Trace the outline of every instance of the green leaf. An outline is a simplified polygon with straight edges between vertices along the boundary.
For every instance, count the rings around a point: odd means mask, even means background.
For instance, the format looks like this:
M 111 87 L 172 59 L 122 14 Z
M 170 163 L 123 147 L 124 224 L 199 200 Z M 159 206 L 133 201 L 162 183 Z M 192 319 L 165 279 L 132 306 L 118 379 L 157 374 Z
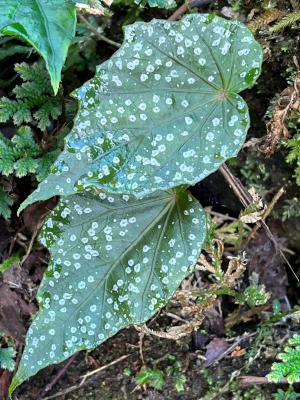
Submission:
M 138 385 L 143 385 L 147 384 L 152 387 L 153 387 L 158 390 L 161 390 L 165 383 L 166 379 L 165 375 L 162 370 L 157 369 L 153 369 L 147 368 L 138 372 L 136 376 L 135 380 Z
M 2 216 L 6 219 L 9 219 L 11 215 L 11 211 L 10 207 L 13 203 L 13 199 L 8 195 L 2 187 L 0 187 L 0 216 Z
M 15 366 L 15 362 L 13 359 L 15 356 L 15 350 L 11 347 L 7 347 L 9 348 L 0 348 L 0 367 L 7 370 L 12 371 L 13 371 Z
M 19 255 L 15 255 L 13 256 L 12 256 L 7 259 L 0 264 L 0 273 L 2 273 L 4 272 L 11 267 L 14 263 L 18 263 L 20 261 L 20 257 Z
M 123 328 L 131 324 L 139 324 L 147 320 L 168 301 L 185 276 L 191 272 L 198 258 L 206 232 L 206 221 L 204 212 L 200 204 L 182 187 L 174 191 L 158 192 L 139 200 L 127 195 L 111 195 L 101 191 L 96 194 L 88 192 L 63 198 L 47 220 L 41 232 L 40 240 L 51 252 L 51 262 L 39 289 L 38 294 L 40 309 L 27 334 L 25 350 L 17 373 L 12 384 L 11 391 L 29 377 L 48 365 L 62 361 L 81 349 L 92 349 Z
M 73 130 L 67 140 L 65 151 L 58 160 L 52 174 L 40 185 L 40 189 L 27 199 L 22 208 L 34 201 L 45 199 L 57 194 L 64 195 L 83 190 L 90 186 L 96 186 L 112 193 L 132 193 L 138 196 L 178 186 L 182 184 L 193 185 L 217 169 L 227 159 L 236 155 L 244 142 L 249 125 L 248 106 L 237 93 L 253 85 L 260 72 L 262 57 L 262 49 L 246 26 L 237 21 L 229 21 L 212 15 L 190 14 L 178 22 L 154 20 L 149 23 L 138 22 L 126 28 L 124 45 L 109 60 L 98 67 L 96 76 L 76 92 L 81 106 Z
M 70 0 L 0 0 L 0 33 L 19 37 L 30 43 L 45 60 L 51 79 L 52 86 L 55 94 L 58 92 L 59 85 L 61 78 L 61 70 L 64 64 L 70 43 L 75 34 L 76 17 L 75 6 Z
M 292 384 L 296 382 L 300 382 L 300 334 L 296 334 L 291 338 L 289 339 L 288 344 L 285 348 L 283 353 L 279 353 L 277 357 L 281 360 L 281 362 L 277 362 L 272 365 L 272 370 L 267 376 L 268 380 L 272 382 L 279 383 L 283 378 L 287 379 L 288 383 Z

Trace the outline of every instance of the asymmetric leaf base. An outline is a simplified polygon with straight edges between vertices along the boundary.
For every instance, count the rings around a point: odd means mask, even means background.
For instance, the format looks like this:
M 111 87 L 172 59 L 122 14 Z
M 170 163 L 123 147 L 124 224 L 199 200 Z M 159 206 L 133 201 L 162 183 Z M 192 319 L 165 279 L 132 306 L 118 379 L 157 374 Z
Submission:
M 11 390 L 46 366 L 63 361 L 75 352 L 84 349 L 92 349 L 124 327 L 146 321 L 158 310 L 165 305 L 181 282 L 192 270 L 200 253 L 202 244 L 206 234 L 206 221 L 204 211 L 198 202 L 185 190 L 159 192 L 140 200 L 127 196 L 108 195 L 102 192 L 96 195 L 91 193 L 70 196 L 62 199 L 45 223 L 39 239 L 51 252 L 51 262 L 39 289 L 38 296 L 40 309 L 27 334 L 25 350 L 17 373 L 12 384 Z

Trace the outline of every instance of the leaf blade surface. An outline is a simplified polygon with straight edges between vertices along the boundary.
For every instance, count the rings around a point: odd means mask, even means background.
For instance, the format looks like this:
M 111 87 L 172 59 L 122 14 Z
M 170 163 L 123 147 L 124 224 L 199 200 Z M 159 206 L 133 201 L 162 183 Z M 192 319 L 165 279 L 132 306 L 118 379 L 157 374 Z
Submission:
M 159 192 L 138 200 L 133 197 L 106 194 L 102 191 L 98 195 L 87 193 L 64 197 L 45 223 L 40 240 L 51 252 L 51 261 L 38 292 L 40 309 L 29 330 L 26 340 L 26 347 L 16 376 L 12 385 L 12 390 L 26 379 L 48 365 L 62 361 L 81 349 L 93 348 L 124 327 L 146 321 L 159 309 L 165 305 L 185 276 L 191 272 L 198 258 L 206 232 L 206 221 L 204 211 L 198 202 L 186 190 L 182 188 L 175 191 Z
M 19 37 L 30 43 L 44 59 L 51 78 L 51 81 L 55 95 L 57 93 L 61 77 L 61 71 L 65 61 L 69 45 L 75 34 L 76 17 L 75 6 L 73 2 L 69 0 L 0 0 L 0 32 L 7 35 L 11 35 Z

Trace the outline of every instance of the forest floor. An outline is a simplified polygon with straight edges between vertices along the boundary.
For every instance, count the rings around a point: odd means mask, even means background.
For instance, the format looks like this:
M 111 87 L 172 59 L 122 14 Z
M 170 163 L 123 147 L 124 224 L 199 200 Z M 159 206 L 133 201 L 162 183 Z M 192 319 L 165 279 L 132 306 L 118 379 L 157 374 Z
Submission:
M 219 295 L 213 307 L 204 312 L 204 321 L 198 330 L 177 340 L 164 339 L 162 333 L 185 322 L 180 301 L 176 298 L 146 325 L 154 332 L 144 333 L 133 327 L 121 331 L 94 351 L 79 353 L 69 361 L 44 369 L 15 392 L 14 400 L 56 399 L 61 400 L 96 400 L 147 399 L 151 400 L 276 399 L 297 399 L 298 384 L 291 387 L 284 382 L 280 385 L 268 382 L 266 377 L 278 354 L 292 335 L 299 332 L 299 307 L 300 301 L 299 284 L 294 274 L 300 276 L 300 212 L 294 212 L 292 201 L 300 196 L 300 188 L 295 181 L 295 165 L 286 162 L 287 150 L 275 137 L 275 151 L 267 157 L 255 144 L 255 138 L 264 138 L 267 132 L 266 125 L 273 115 L 275 101 L 293 84 L 297 67 L 293 59 L 297 54 L 300 62 L 300 32 L 299 23 L 271 33 L 269 28 L 295 7 L 295 1 L 279 0 L 266 9 L 263 0 L 228 1 L 194 1 L 194 12 L 214 12 L 220 15 L 237 18 L 251 25 L 256 37 L 263 47 L 265 60 L 262 74 L 255 86 L 242 94 L 250 108 L 251 124 L 246 146 L 237 158 L 229 162 L 230 168 L 246 188 L 254 187 L 266 203 L 276 200 L 266 222 L 276 241 L 284 247 L 286 257 L 293 270 L 275 249 L 274 244 L 261 227 L 247 244 L 253 225 L 239 225 L 239 215 L 243 207 L 221 173 L 216 172 L 190 190 L 206 208 L 215 226 L 215 237 L 222 249 L 219 255 L 225 269 L 229 259 L 244 251 L 248 260 L 246 272 L 236 284 L 242 292 L 251 278 L 256 277 L 271 297 L 265 304 L 254 307 L 236 303 L 227 293 Z M 12 218 L 8 220 L 0 219 L 0 255 L 5 259 L 17 254 L 23 254 L 22 269 L 17 262 L 3 273 L 0 280 L 0 330 L 3 334 L 2 343 L 16 346 L 18 361 L 24 344 L 24 335 L 37 308 L 35 295 L 49 259 L 48 252 L 35 240 L 44 214 L 55 205 L 55 199 L 28 207 L 20 219 L 16 213 L 18 205 L 32 191 L 36 184 L 32 179 L 26 177 L 4 180 L 14 199 Z M 64 74 L 65 93 L 69 93 L 93 75 L 96 65 L 109 58 L 115 50 L 113 46 L 105 45 L 82 27 L 81 34 L 89 43 L 69 55 L 69 65 Z M 118 0 L 113 3 L 111 16 L 99 20 L 106 36 L 117 42 L 122 42 L 122 26 L 140 19 L 147 21 L 153 18 L 168 18 L 172 12 L 146 8 L 141 11 L 126 0 Z M 195 273 L 184 281 L 183 286 L 191 290 L 207 288 L 211 284 L 210 275 L 199 267 Z M 0 77 L 2 82 L 13 78 L 11 62 L 34 61 L 36 56 L 19 54 L 2 62 L 3 67 Z M 0 369 L 0 400 L 5 399 L 12 373 Z M 291 136 L 300 129 L 300 117 L 298 123 L 291 117 L 287 123 Z M 1 124 L 1 131 L 9 137 L 17 129 L 11 124 Z M 8 85 L 0 92 L 6 95 L 12 88 Z

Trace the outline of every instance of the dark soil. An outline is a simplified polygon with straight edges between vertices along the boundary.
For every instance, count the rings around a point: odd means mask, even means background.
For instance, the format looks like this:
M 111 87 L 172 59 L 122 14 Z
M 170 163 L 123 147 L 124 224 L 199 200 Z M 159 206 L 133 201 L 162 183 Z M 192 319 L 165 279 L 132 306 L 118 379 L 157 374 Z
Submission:
M 252 271 L 260 275 L 260 281 L 271 294 L 271 300 L 264 306 L 251 309 L 235 304 L 229 296 L 220 296 L 213 310 L 207 313 L 203 325 L 198 331 L 176 342 L 152 336 L 145 336 L 141 342 L 137 331 L 134 327 L 123 330 L 92 352 L 81 352 L 64 372 L 65 363 L 45 369 L 17 390 L 13 398 L 19 400 L 51 399 L 68 400 L 95 400 L 148 399 L 154 400 L 273 399 L 273 395 L 280 386 L 271 384 L 244 386 L 240 384 L 240 376 L 264 377 L 270 370 L 271 365 L 291 334 L 299 330 L 297 322 L 286 319 L 274 324 L 266 323 L 272 313 L 272 300 L 277 299 L 284 311 L 299 305 L 299 287 L 293 275 L 282 260 L 265 234 L 260 232 L 246 249 L 249 260 L 247 275 L 240 284 L 242 289 Z M 0 332 L 14 341 L 20 356 L 31 317 L 37 310 L 35 295 L 49 259 L 48 252 L 35 241 L 21 269 L 15 265 L 0 276 Z M 265 61 L 262 75 L 255 87 L 243 94 L 249 106 L 252 121 L 248 139 L 266 135 L 265 116 L 275 97 L 287 86 L 287 69 L 291 67 L 293 54 L 299 53 L 300 31 L 292 27 L 271 36 L 266 25 L 255 33 L 265 50 Z M 19 203 L 33 190 L 36 183 L 28 177 L 20 180 L 15 178 L 9 182 L 15 201 L 12 218 L 8 222 L 0 218 L 0 254 L 3 260 L 19 251 L 26 252 L 44 214 L 56 205 L 56 199 L 29 207 L 19 219 L 16 214 Z M 236 218 L 242 207 L 218 171 L 190 190 L 204 206 L 210 206 L 214 212 Z M 290 180 L 292 168 L 284 162 L 285 156 L 280 149 L 273 157 L 267 159 L 255 150 L 246 148 L 231 165 L 235 173 L 248 188 L 249 182 L 241 172 L 249 155 L 259 163 L 265 163 L 269 176 L 266 182 L 265 199 L 269 201 L 279 188 Z M 289 220 L 288 224 L 281 221 L 280 201 L 276 207 L 279 211 L 272 216 L 269 225 L 277 240 L 290 250 L 287 255 L 295 270 L 299 275 L 300 251 L 300 219 Z M 118 2 L 112 8 L 115 12 L 111 18 L 104 20 L 106 35 L 117 41 L 122 41 L 121 25 L 140 19 L 147 21 L 155 17 L 167 18 L 171 13 L 147 8 L 141 11 L 131 5 L 125 6 Z M 114 48 L 97 43 L 92 65 L 83 64 L 81 70 L 74 68 L 66 71 L 64 79 L 65 93 L 69 93 L 93 75 L 94 67 L 108 58 L 114 52 Z M 160 391 L 148 385 L 137 385 L 135 379 L 137 373 L 144 367 L 159 369 L 166 374 L 166 383 Z M 257 16 L 264 12 L 260 1 L 246 0 L 240 2 L 239 18 L 245 21 L 251 10 L 256 9 Z M 162 331 L 179 322 L 166 315 L 167 310 L 148 324 L 151 329 Z M 167 368 L 174 367 L 176 361 L 185 380 L 183 391 L 176 390 L 174 375 L 166 373 Z M 22 56 L 16 56 L 3 63 L 1 81 L 12 79 L 11 64 L 23 61 Z M 13 375 L 0 369 L 0 400 L 5 399 L 5 392 Z M 214 2 L 201 8 L 201 0 L 199 11 L 213 11 L 220 13 L 223 6 L 230 7 L 227 1 Z M 203 286 L 208 280 L 206 275 L 194 274 L 190 281 Z M 299 196 L 300 190 L 294 183 L 287 186 L 288 197 Z M 10 124 L 2 125 L 1 130 L 10 138 L 15 132 L 15 128 Z M 209 343 L 213 343 L 211 357 L 212 365 L 204 367 Z M 242 335 L 246 335 L 246 339 L 241 341 L 227 354 L 224 349 L 236 341 Z M 286 11 L 290 9 L 289 1 L 278 1 L 278 8 Z M 232 248 L 225 245 L 225 255 L 232 255 Z M 8 95 L 10 86 L 1 89 L 1 95 Z M 34 61 L 37 57 L 31 54 L 30 61 Z M 213 363 L 221 353 L 221 360 Z M 93 373 L 84 379 L 86 373 Z

